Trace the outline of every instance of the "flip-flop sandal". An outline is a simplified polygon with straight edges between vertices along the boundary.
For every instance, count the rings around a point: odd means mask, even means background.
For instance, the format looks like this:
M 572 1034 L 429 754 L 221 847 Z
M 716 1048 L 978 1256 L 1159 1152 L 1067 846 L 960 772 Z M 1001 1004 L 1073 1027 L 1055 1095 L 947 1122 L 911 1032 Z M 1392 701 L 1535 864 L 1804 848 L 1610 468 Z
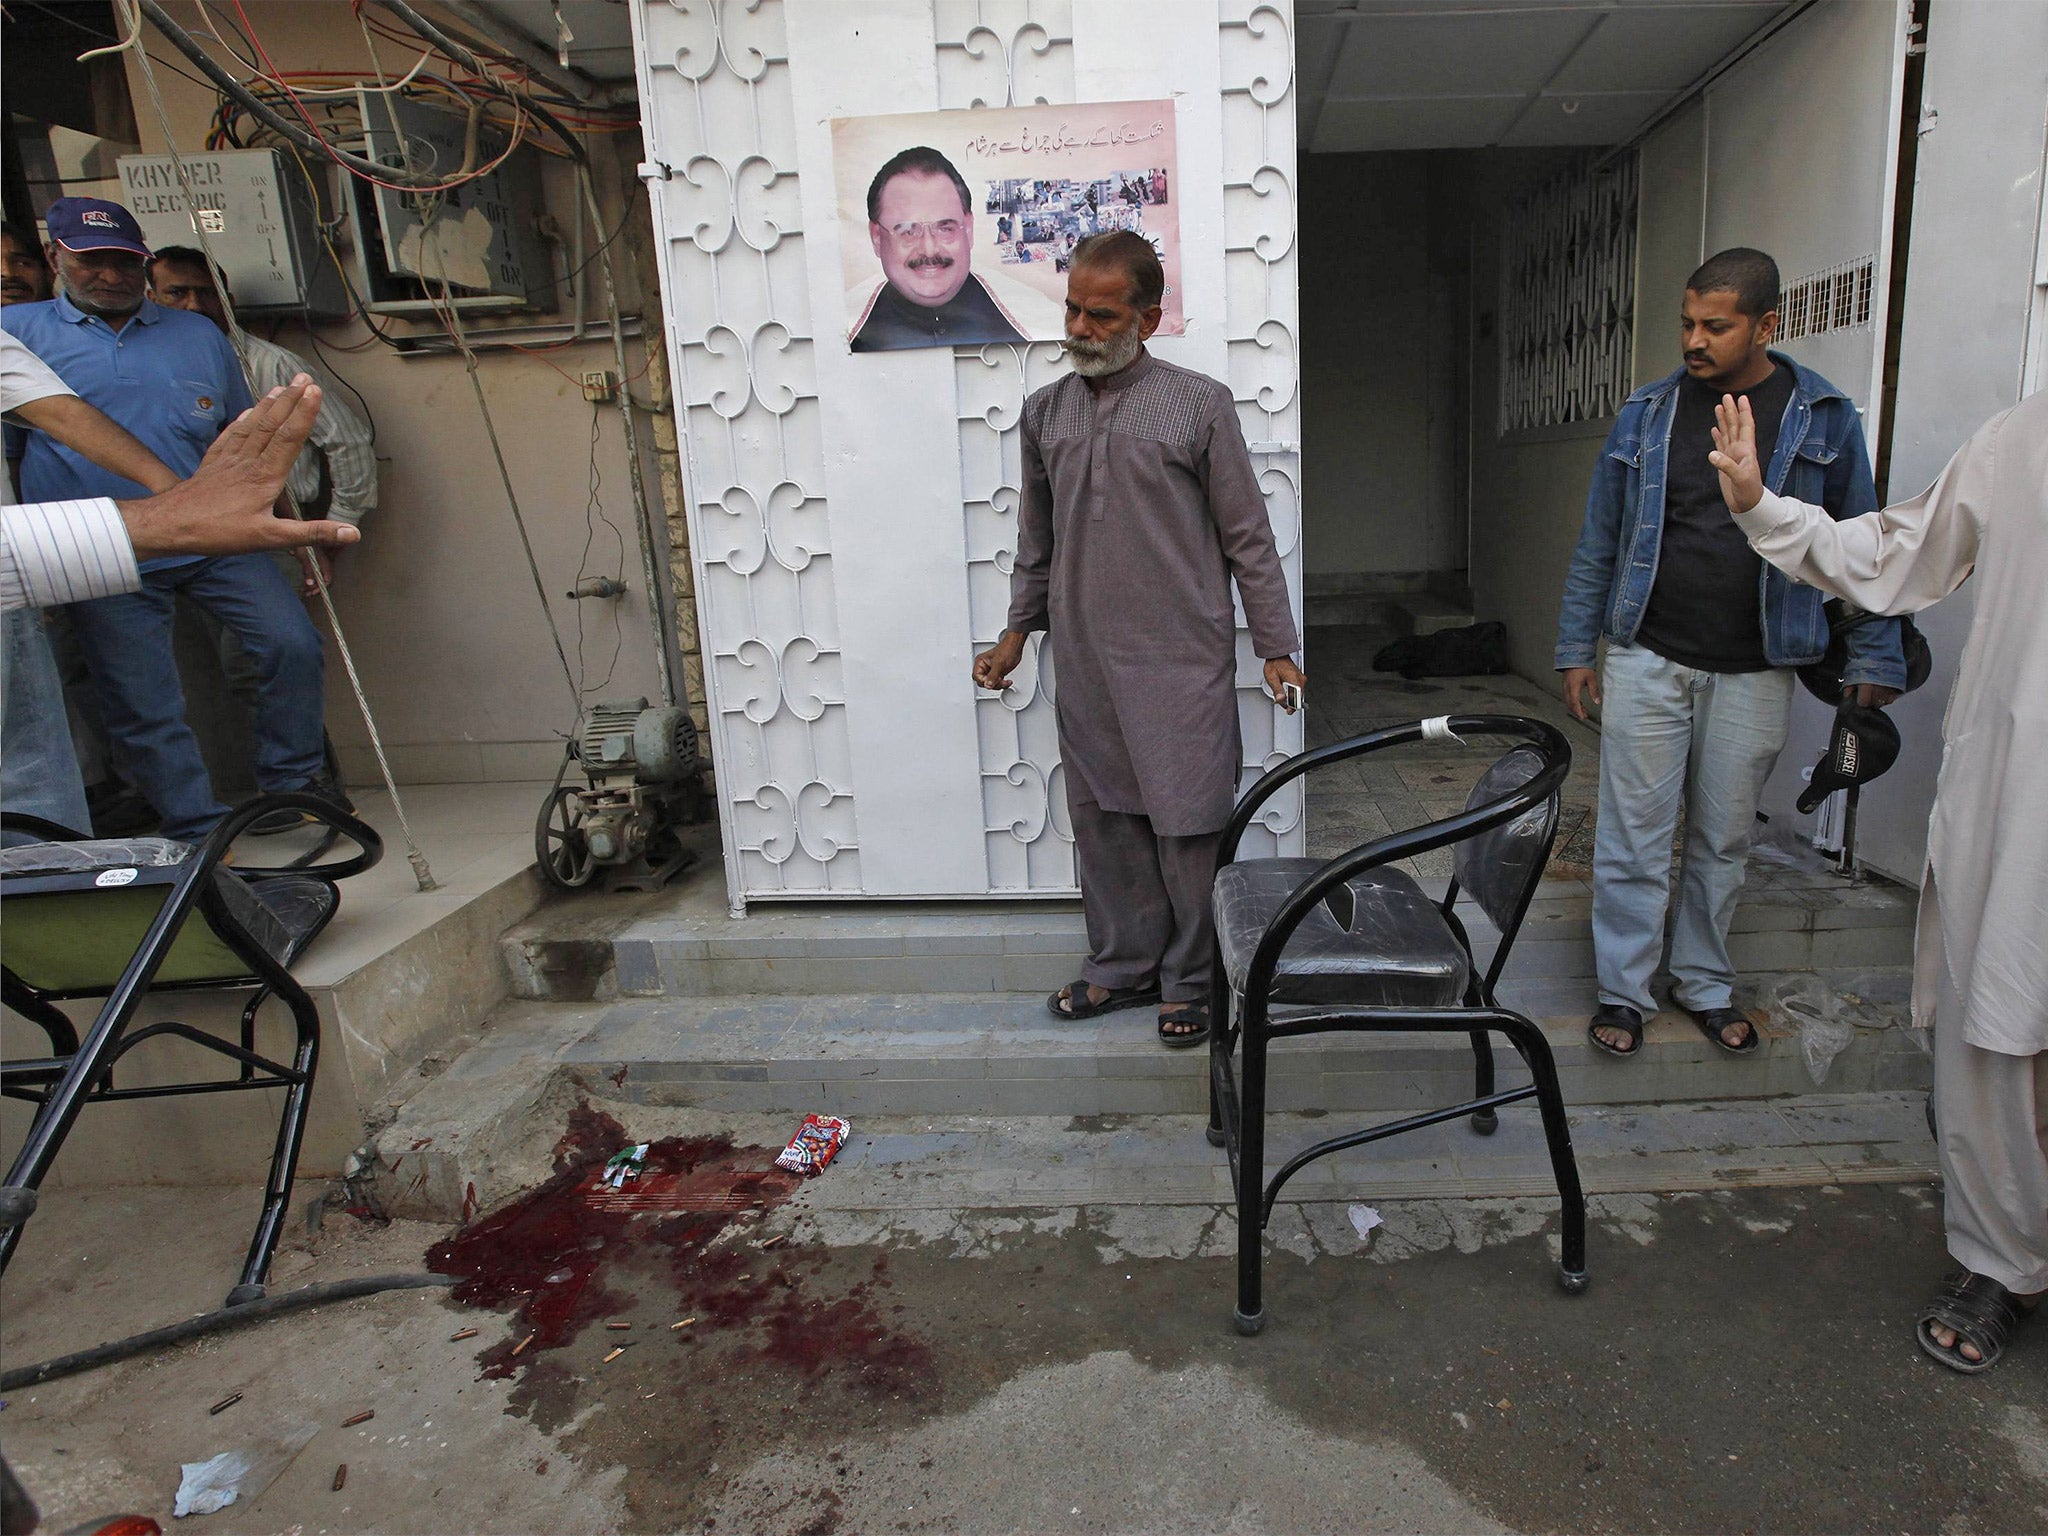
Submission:
M 1211 1034 L 1211 1008 L 1209 999 L 1204 997 L 1188 1001 L 1182 1011 L 1170 1017 L 1162 1015 L 1158 1030 L 1161 1043 L 1169 1048 L 1178 1049 L 1191 1047 L 1206 1042 Z M 1194 1028 L 1169 1029 L 1169 1025 L 1190 1025 Z
M 1047 1007 L 1054 1017 L 1066 1021 L 1079 1021 L 1124 1009 L 1157 1003 L 1161 997 L 1157 987 L 1148 988 L 1110 989 L 1107 997 L 1099 1003 L 1089 1001 L 1089 983 L 1083 978 L 1078 978 L 1047 998 Z
M 1978 1374 L 1989 1370 L 1999 1361 L 2024 1312 L 2030 1312 L 1999 1282 L 1975 1273 L 1960 1271 L 1952 1274 L 1919 1318 L 1915 1336 L 1924 1352 L 1947 1367 L 1963 1374 Z M 1936 1324 L 1956 1333 L 1955 1343 L 1945 1348 L 1934 1339 L 1931 1331 Z M 1972 1361 L 1960 1352 L 1963 1342 L 1978 1350 L 1980 1358 Z

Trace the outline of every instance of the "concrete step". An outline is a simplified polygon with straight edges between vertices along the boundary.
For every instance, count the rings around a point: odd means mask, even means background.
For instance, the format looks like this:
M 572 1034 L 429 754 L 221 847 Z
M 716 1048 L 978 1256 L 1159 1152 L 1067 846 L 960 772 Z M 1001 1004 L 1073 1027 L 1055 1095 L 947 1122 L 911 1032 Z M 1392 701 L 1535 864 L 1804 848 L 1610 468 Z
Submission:
M 583 1093 L 607 1099 L 738 1112 L 1031 1115 L 1194 1113 L 1206 1109 L 1202 1054 L 1161 1048 L 1150 1010 L 1131 1010 L 1090 1021 L 1063 1024 L 1047 1015 L 1042 994 L 1034 992 L 634 999 L 576 1009 L 557 1020 L 546 1052 L 527 1051 L 521 1065 L 542 1059 Z M 1642 1058 L 1624 1063 L 1592 1049 L 1583 1031 L 1586 1007 L 1543 1018 L 1569 1103 L 1667 1102 L 1789 1095 L 1815 1090 L 1794 1032 L 1766 1020 L 1764 1049 L 1742 1057 L 1715 1050 L 1681 1014 L 1653 1019 Z M 1285 1110 L 1413 1111 L 1468 1095 L 1472 1071 L 1469 1044 L 1461 1037 L 1335 1033 L 1279 1043 L 1271 1067 L 1271 1104 Z M 1831 1092 L 1926 1087 L 1928 1058 L 1900 1024 L 1904 1005 L 1859 997 L 1845 1012 L 1859 1026 L 1825 1078 Z M 1494 1052 L 1502 1082 L 1523 1080 L 1517 1058 L 1501 1043 Z M 1528 1007 L 1530 989 L 1509 987 L 1503 1000 Z M 479 1051 L 505 1050 L 494 1029 Z
M 518 997 L 567 1001 L 604 997 L 712 997 L 757 995 L 1048 992 L 1077 976 L 1086 952 L 1083 918 L 1075 902 L 758 904 L 735 920 L 708 881 L 674 895 L 638 905 L 568 904 L 550 906 L 506 935 L 503 946 Z M 1814 970 L 1843 990 L 1864 991 L 1863 972 L 1909 965 L 1915 906 L 1911 892 L 1885 883 L 1855 884 L 1828 873 L 1754 870 L 1732 925 L 1731 956 L 1742 974 Z M 1556 988 L 1531 990 L 1532 1017 L 1590 1009 L 1593 963 L 1589 887 L 1579 880 L 1545 880 L 1532 904 L 1504 975 L 1513 983 L 1556 982 Z M 1496 930 L 1468 902 L 1461 908 L 1483 956 L 1490 955 Z M 1443 881 L 1424 881 L 1425 887 L 1441 893 Z
M 513 1008 L 480 1044 L 408 1102 L 376 1141 L 375 1187 L 390 1214 L 449 1220 L 486 1212 L 549 1175 L 563 1134 L 614 1122 L 631 1139 L 724 1133 L 749 1144 L 779 1144 L 804 1111 L 841 1112 L 856 1126 L 842 1160 L 805 1197 L 844 1209 L 1024 1208 L 1092 1203 L 1220 1203 L 1228 1197 L 1224 1160 L 1202 1141 L 1201 1053 L 1167 1053 L 1148 1040 L 1142 1016 L 1094 1027 L 1029 1024 L 1016 1002 L 922 997 L 893 1000 L 787 999 L 726 1005 L 723 1018 L 702 1002 Z M 1927 1179 L 1934 1169 L 1921 1106 L 1926 1059 L 1894 1031 L 1871 1032 L 1837 1060 L 1825 1091 L 1814 1089 L 1785 1038 L 1759 1058 L 1707 1057 L 1697 1033 L 1660 1021 L 1640 1062 L 1593 1061 L 1567 1030 L 1554 1031 L 1583 1178 L 1590 1193 Z M 1466 1093 L 1470 1058 L 1461 1041 L 1438 1048 L 1385 1040 L 1292 1043 L 1277 1053 L 1269 1142 L 1273 1160 L 1343 1128 L 1347 1109 L 1366 1120 Z M 1461 1120 L 1316 1163 L 1288 1193 L 1295 1201 L 1549 1194 L 1552 1186 L 1534 1107 L 1504 1111 L 1497 1134 L 1481 1138 Z M 1730 1092 L 1712 1101 L 1644 1102 L 1715 1085 Z
M 1401 597 L 1383 592 L 1334 590 L 1323 592 L 1310 591 L 1303 594 L 1305 624 L 1311 628 L 1340 627 L 1360 627 L 1386 631 L 1390 635 L 1400 631 L 1401 621 L 1396 610 Z
M 1394 601 L 1393 608 L 1395 626 L 1406 634 L 1429 635 L 1445 629 L 1466 627 L 1474 623 L 1474 616 L 1469 603 L 1458 603 L 1432 593 L 1416 593 L 1402 596 Z

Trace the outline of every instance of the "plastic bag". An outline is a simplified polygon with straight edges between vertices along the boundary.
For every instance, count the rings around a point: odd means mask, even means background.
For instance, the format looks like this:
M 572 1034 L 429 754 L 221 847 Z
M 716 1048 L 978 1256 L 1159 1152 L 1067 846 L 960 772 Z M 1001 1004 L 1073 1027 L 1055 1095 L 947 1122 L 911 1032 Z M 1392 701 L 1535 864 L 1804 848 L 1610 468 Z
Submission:
M 249 1447 L 221 1453 L 205 1461 L 181 1464 L 181 1481 L 174 1501 L 173 1518 L 215 1513 L 240 1500 L 258 1498 L 279 1476 L 319 1430 L 316 1424 L 304 1422 L 284 1426 L 279 1432 L 259 1438 Z
M 1772 1011 L 1797 1033 L 1801 1057 L 1816 1088 L 1824 1085 L 1833 1062 L 1853 1041 L 1857 1032 L 1853 1022 L 1844 1017 L 1840 998 L 1816 977 L 1801 975 L 1786 978 L 1774 987 L 1771 998 Z

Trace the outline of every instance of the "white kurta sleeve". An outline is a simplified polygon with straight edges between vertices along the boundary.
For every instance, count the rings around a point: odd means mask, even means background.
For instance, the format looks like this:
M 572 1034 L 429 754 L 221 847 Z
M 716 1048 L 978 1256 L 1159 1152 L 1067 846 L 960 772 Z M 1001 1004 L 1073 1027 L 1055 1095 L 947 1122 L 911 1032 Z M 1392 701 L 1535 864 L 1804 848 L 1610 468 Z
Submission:
M 0 609 L 47 608 L 136 590 L 141 584 L 131 540 L 114 502 L 105 498 L 4 507 L 0 512 Z
M 1909 614 L 1933 605 L 1954 591 L 1975 567 L 1992 485 L 1997 430 L 2004 415 L 1986 424 L 1951 460 L 1933 486 L 1919 496 L 1853 519 L 1834 521 L 1820 507 L 1765 492 L 1756 507 L 1734 518 L 1758 555 L 1789 576 L 1839 596 L 1872 613 Z
M 0 331 L 0 409 L 11 411 L 40 399 L 71 395 L 76 393 L 24 343 L 10 333 Z

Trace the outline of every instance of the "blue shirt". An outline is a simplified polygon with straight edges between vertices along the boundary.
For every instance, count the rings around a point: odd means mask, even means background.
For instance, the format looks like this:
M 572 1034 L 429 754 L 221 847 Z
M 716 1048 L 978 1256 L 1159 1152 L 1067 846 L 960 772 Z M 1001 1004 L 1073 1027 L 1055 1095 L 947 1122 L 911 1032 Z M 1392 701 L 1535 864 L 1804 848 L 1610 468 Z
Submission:
M 191 475 L 220 431 L 252 403 L 238 359 L 225 335 L 202 315 L 162 307 L 147 299 L 119 331 L 61 295 L 50 301 L 6 306 L 0 313 L 0 326 L 20 338 L 82 398 L 134 435 L 180 477 Z M 40 432 L 31 432 L 21 464 L 19 492 L 27 503 L 101 498 L 130 499 L 149 495 L 145 488 L 107 471 Z M 195 556 L 146 563 L 145 570 L 186 563 Z

